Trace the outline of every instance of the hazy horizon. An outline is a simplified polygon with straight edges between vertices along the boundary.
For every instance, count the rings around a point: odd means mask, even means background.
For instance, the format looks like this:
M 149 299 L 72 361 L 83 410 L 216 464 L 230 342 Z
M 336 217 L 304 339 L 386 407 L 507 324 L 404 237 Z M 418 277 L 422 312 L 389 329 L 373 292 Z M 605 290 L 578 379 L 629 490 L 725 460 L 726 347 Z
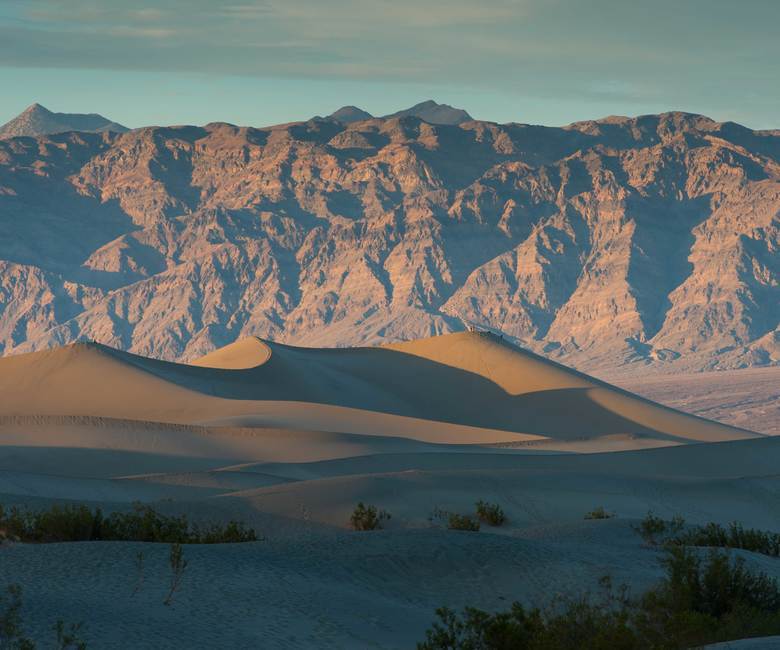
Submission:
M 348 103 L 382 116 L 429 98 L 465 109 L 478 120 L 555 125 L 613 115 L 639 115 L 676 110 L 703 114 L 719 121 L 735 121 L 756 129 L 779 128 L 780 90 L 776 84 L 780 45 L 775 34 L 780 7 L 769 0 L 689 2 L 682 5 L 664 0 L 651 6 L 602 0 L 586 5 L 568 0 L 494 0 L 477 7 L 463 1 L 331 2 L 259 0 L 236 3 L 172 0 L 145 0 L 130 8 L 111 0 L 61 3 L 53 0 L 7 1 L 0 8 L 0 77 L 9 91 L 0 96 L 0 123 L 11 119 L 35 101 L 56 112 L 96 112 L 130 127 L 157 124 L 225 122 L 262 126 L 327 114 Z
M 133 123 L 127 120 L 116 119 L 115 115 L 96 110 L 91 106 L 66 110 L 39 100 L 34 100 L 27 103 L 15 113 L 6 116 L 0 115 L 0 125 L 13 119 L 35 103 L 54 113 L 79 114 L 95 113 L 132 129 L 148 127 L 186 125 L 201 126 L 211 123 L 229 123 L 238 126 L 261 128 L 292 122 L 305 121 L 316 116 L 325 117 L 345 106 L 353 106 L 367 111 L 378 118 L 409 108 L 424 101 L 433 100 L 440 104 L 448 104 L 457 109 L 464 109 L 476 120 L 505 124 L 510 123 L 527 124 L 551 127 L 564 127 L 573 123 L 612 117 L 626 117 L 630 118 L 674 112 L 699 114 L 719 122 L 736 122 L 754 130 L 775 130 L 780 128 L 780 118 L 775 126 L 769 125 L 759 127 L 732 119 L 721 119 L 710 114 L 676 108 L 663 108 L 656 111 L 637 113 L 619 113 L 615 112 L 582 116 L 568 121 L 556 123 L 547 123 L 521 119 L 508 119 L 502 120 L 490 119 L 474 113 L 470 106 L 440 101 L 435 97 L 422 97 L 417 100 L 410 99 L 410 103 L 394 105 L 390 108 L 378 110 L 368 110 L 365 105 L 348 101 L 339 105 L 305 115 L 297 113 L 295 117 L 279 115 L 279 119 L 259 122 L 243 122 L 217 118 L 200 121 L 190 121 L 174 120 L 165 122 Z

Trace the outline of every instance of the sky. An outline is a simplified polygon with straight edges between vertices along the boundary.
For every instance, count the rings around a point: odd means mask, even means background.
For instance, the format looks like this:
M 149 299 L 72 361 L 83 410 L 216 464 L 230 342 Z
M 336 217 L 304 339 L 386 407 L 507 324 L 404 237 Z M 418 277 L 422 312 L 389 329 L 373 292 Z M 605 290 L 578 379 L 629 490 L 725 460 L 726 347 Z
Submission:
M 228 0 L 0 0 L 0 124 L 10 119 L 35 101 L 57 112 L 96 112 L 130 127 L 158 124 L 203 124 L 217 120 L 256 127 L 328 114 L 345 104 L 354 104 L 378 116 L 430 99 L 464 108 L 477 119 L 556 125 L 617 114 L 634 115 L 679 110 L 704 114 L 718 120 L 733 120 L 754 128 L 780 128 L 780 0 Z

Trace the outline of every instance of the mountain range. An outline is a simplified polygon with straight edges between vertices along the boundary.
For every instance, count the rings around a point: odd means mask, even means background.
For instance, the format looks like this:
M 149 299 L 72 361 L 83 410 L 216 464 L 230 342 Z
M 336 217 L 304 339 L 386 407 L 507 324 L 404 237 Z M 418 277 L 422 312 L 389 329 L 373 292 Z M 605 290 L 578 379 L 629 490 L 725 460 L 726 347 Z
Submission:
M 98 114 L 81 114 L 55 113 L 50 111 L 38 103 L 34 103 L 15 118 L 0 127 L 0 138 L 26 136 L 35 137 L 71 131 L 98 132 L 110 131 L 120 133 L 127 132 L 128 128 L 120 124 L 113 122 Z
M 4 354 L 31 351 L 85 339 L 167 360 L 190 360 L 244 336 L 255 335 L 288 343 L 338 346 L 392 341 L 464 329 L 468 325 L 502 332 L 507 339 L 552 358 L 588 370 L 619 366 L 679 371 L 777 365 L 780 359 L 780 131 L 760 131 L 687 113 L 605 118 L 559 128 L 472 120 L 464 110 L 427 104 L 382 119 L 348 106 L 328 117 L 260 129 L 227 124 L 74 132 L 0 140 L 0 349 Z

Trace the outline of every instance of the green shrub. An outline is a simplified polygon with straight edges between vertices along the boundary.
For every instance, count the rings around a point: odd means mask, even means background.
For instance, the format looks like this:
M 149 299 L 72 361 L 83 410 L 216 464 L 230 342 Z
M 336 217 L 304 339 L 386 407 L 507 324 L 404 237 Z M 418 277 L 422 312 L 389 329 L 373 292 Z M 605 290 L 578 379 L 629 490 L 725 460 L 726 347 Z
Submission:
M 476 518 L 469 515 L 463 515 L 456 513 L 449 513 L 447 519 L 447 528 L 451 530 L 471 531 L 475 532 L 480 530 L 480 523 Z
M 186 516 L 166 516 L 156 512 L 152 507 L 141 504 L 135 504 L 132 512 L 117 512 L 102 520 L 100 528 L 100 538 L 107 540 L 128 540 L 146 542 L 184 543 L 195 543 L 200 542 L 200 536 L 197 527 L 191 527 Z M 101 518 L 99 509 L 96 517 Z
M 668 547 L 663 562 L 665 577 L 658 585 L 636 600 L 629 600 L 624 589 L 615 595 L 608 580 L 604 581 L 605 597 L 597 602 L 588 597 L 563 601 L 562 606 L 543 611 L 538 608 L 527 610 L 516 601 L 507 612 L 491 613 L 467 607 L 460 616 L 446 607 L 436 611 L 438 619 L 426 633 L 426 640 L 417 645 L 418 650 L 553 650 L 575 648 L 587 650 L 660 650 L 689 648 L 733 639 L 780 634 L 780 590 L 776 582 L 764 574 L 748 571 L 741 559 L 731 560 L 727 554 L 713 551 L 704 559 L 683 547 Z
M 56 634 L 57 646 L 60 650 L 86 650 L 87 646 L 86 642 L 81 637 L 81 633 L 84 626 L 82 623 L 66 625 L 64 621 L 59 619 L 53 628 Z
M 224 525 L 212 524 L 206 528 L 201 529 L 198 525 L 193 525 L 192 530 L 192 536 L 198 540 L 198 543 L 206 544 L 229 543 L 241 543 L 258 540 L 255 531 L 247 526 L 242 522 L 232 520 Z
M 169 592 L 165 600 L 163 601 L 165 605 L 172 605 L 174 594 L 179 590 L 184 573 L 188 565 L 188 561 L 183 556 L 183 550 L 181 544 L 174 542 L 171 546 L 169 556 L 169 563 L 171 570 L 171 579 Z
M 131 595 L 134 595 L 142 589 L 145 578 L 145 557 L 143 552 L 138 552 L 135 557 L 136 578 L 133 590 Z
M 378 511 L 376 507 L 372 505 L 366 506 L 363 502 L 359 502 L 351 515 L 350 520 L 351 527 L 357 531 L 368 531 L 382 529 L 382 522 L 389 520 L 391 518 L 390 514 L 383 510 Z
M 568 601 L 562 609 L 543 611 L 538 608 L 527 610 L 519 602 L 514 602 L 507 612 L 490 613 L 471 607 L 465 608 L 461 617 L 448 607 L 436 610 L 438 619 L 426 633 L 426 640 L 416 646 L 419 650 L 567 650 L 575 648 L 585 650 L 627 650 L 636 648 L 636 633 L 629 626 L 628 606 L 612 596 L 610 591 L 610 606 L 605 607 L 603 602 L 593 603 L 587 598 Z
M 654 544 L 664 541 L 670 536 L 679 533 L 685 526 L 685 520 L 677 516 L 668 521 L 656 516 L 650 510 L 636 529 L 647 543 Z
M 603 506 L 599 506 L 584 515 L 584 519 L 589 520 L 600 520 L 613 518 L 617 515 L 613 512 L 607 512 Z
M 478 609 L 469 607 L 465 608 L 461 617 L 452 610 L 445 607 L 436 610 L 436 615 L 439 619 L 426 634 L 426 640 L 417 645 L 418 650 L 483 649 L 499 649 L 526 648 L 544 625 L 538 609 L 527 613 L 519 603 L 514 603 L 509 612 L 502 612 L 491 614 Z
M 476 513 L 479 520 L 491 526 L 500 526 L 505 522 L 506 518 L 502 509 L 498 504 L 490 503 L 480 500 L 475 504 L 476 508 Z
M 658 587 L 647 592 L 640 600 L 634 618 L 634 626 L 652 647 L 685 648 L 742 638 L 780 634 L 780 591 L 777 582 L 763 573 L 754 573 L 747 569 L 742 558 L 730 559 L 726 553 L 712 550 L 704 560 L 692 551 L 683 547 L 668 547 L 663 563 L 666 570 L 666 577 Z
M 726 554 L 712 549 L 705 561 L 692 550 L 681 547 L 669 548 L 663 563 L 667 570 L 666 589 L 674 606 L 687 608 L 720 618 L 740 604 L 752 609 L 780 614 L 780 589 L 777 582 L 763 573 L 753 573 L 747 569 L 743 558 L 739 557 L 732 559 Z
M 196 524 L 191 524 L 185 516 L 168 516 L 158 513 L 151 506 L 135 503 L 132 512 L 114 512 L 106 518 L 98 507 L 95 511 L 83 505 L 54 505 L 47 510 L 34 511 L 13 507 L 7 510 L 0 505 L 0 537 L 19 541 L 40 543 L 86 541 L 130 541 L 176 543 L 230 543 L 256 541 L 257 537 L 254 530 L 246 527 L 243 523 L 232 521 L 225 525 L 214 524 L 202 529 Z
M 5 595 L 0 595 L 0 648 L 11 648 L 21 650 L 30 650 L 35 648 L 34 643 L 23 635 L 21 614 L 22 600 L 22 588 L 17 583 L 7 586 Z
M 667 530 L 666 521 L 659 517 L 655 516 L 652 512 L 648 512 L 645 518 L 640 523 L 637 530 L 645 541 L 649 543 L 655 543 L 658 536 L 663 535 Z
M 450 609 L 442 608 L 436 611 L 439 620 L 426 635 L 426 640 L 417 646 L 418 650 L 571 650 L 627 650 L 636 648 L 636 634 L 628 625 L 626 613 L 622 610 L 607 610 L 583 600 L 572 603 L 565 612 L 554 615 L 546 614 L 537 608 L 526 611 L 518 602 L 513 603 L 509 611 L 492 614 L 473 608 L 466 608 L 461 618 Z
M 458 513 L 454 513 L 440 508 L 436 505 L 428 521 L 442 525 L 451 530 L 461 530 L 475 532 L 480 530 L 480 525 L 479 521 L 476 517 L 469 515 L 462 515 Z
M 22 601 L 22 587 L 16 583 L 7 587 L 5 595 L 0 595 L 0 647 L 4 650 L 35 650 L 36 646 L 34 642 L 24 635 L 21 615 Z M 87 644 L 81 637 L 81 633 L 84 627 L 83 623 L 66 625 L 60 618 L 52 628 L 56 635 L 56 647 L 60 650 L 86 650 Z
M 669 542 L 678 545 L 730 548 L 737 548 L 755 552 L 774 557 L 780 557 L 780 534 L 756 529 L 745 529 L 742 525 L 735 522 L 726 527 L 713 523 L 709 523 L 703 526 L 695 526 L 673 537 Z
M 678 516 L 666 521 L 649 513 L 636 529 L 648 543 L 660 543 L 676 546 L 694 546 L 742 549 L 774 557 L 780 557 L 780 533 L 755 529 L 746 529 L 740 524 L 735 522 L 725 526 L 711 522 L 704 525 L 686 526 L 685 520 Z

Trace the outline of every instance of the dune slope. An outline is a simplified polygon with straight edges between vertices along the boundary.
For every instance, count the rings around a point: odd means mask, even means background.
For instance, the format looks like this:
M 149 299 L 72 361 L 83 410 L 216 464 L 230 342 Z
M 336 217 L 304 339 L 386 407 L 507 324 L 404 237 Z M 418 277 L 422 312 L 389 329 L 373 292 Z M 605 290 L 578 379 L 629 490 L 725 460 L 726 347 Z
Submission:
M 177 423 L 199 423 L 323 430 L 410 437 L 445 443 L 591 439 L 604 436 L 629 436 L 651 438 L 670 444 L 691 441 L 719 441 L 750 437 L 755 434 L 670 410 L 522 350 L 489 334 L 460 333 L 378 348 L 330 349 L 297 348 L 248 338 L 189 365 L 152 360 L 95 344 L 78 344 L 61 349 L 0 359 L 0 414 L 93 416 Z

